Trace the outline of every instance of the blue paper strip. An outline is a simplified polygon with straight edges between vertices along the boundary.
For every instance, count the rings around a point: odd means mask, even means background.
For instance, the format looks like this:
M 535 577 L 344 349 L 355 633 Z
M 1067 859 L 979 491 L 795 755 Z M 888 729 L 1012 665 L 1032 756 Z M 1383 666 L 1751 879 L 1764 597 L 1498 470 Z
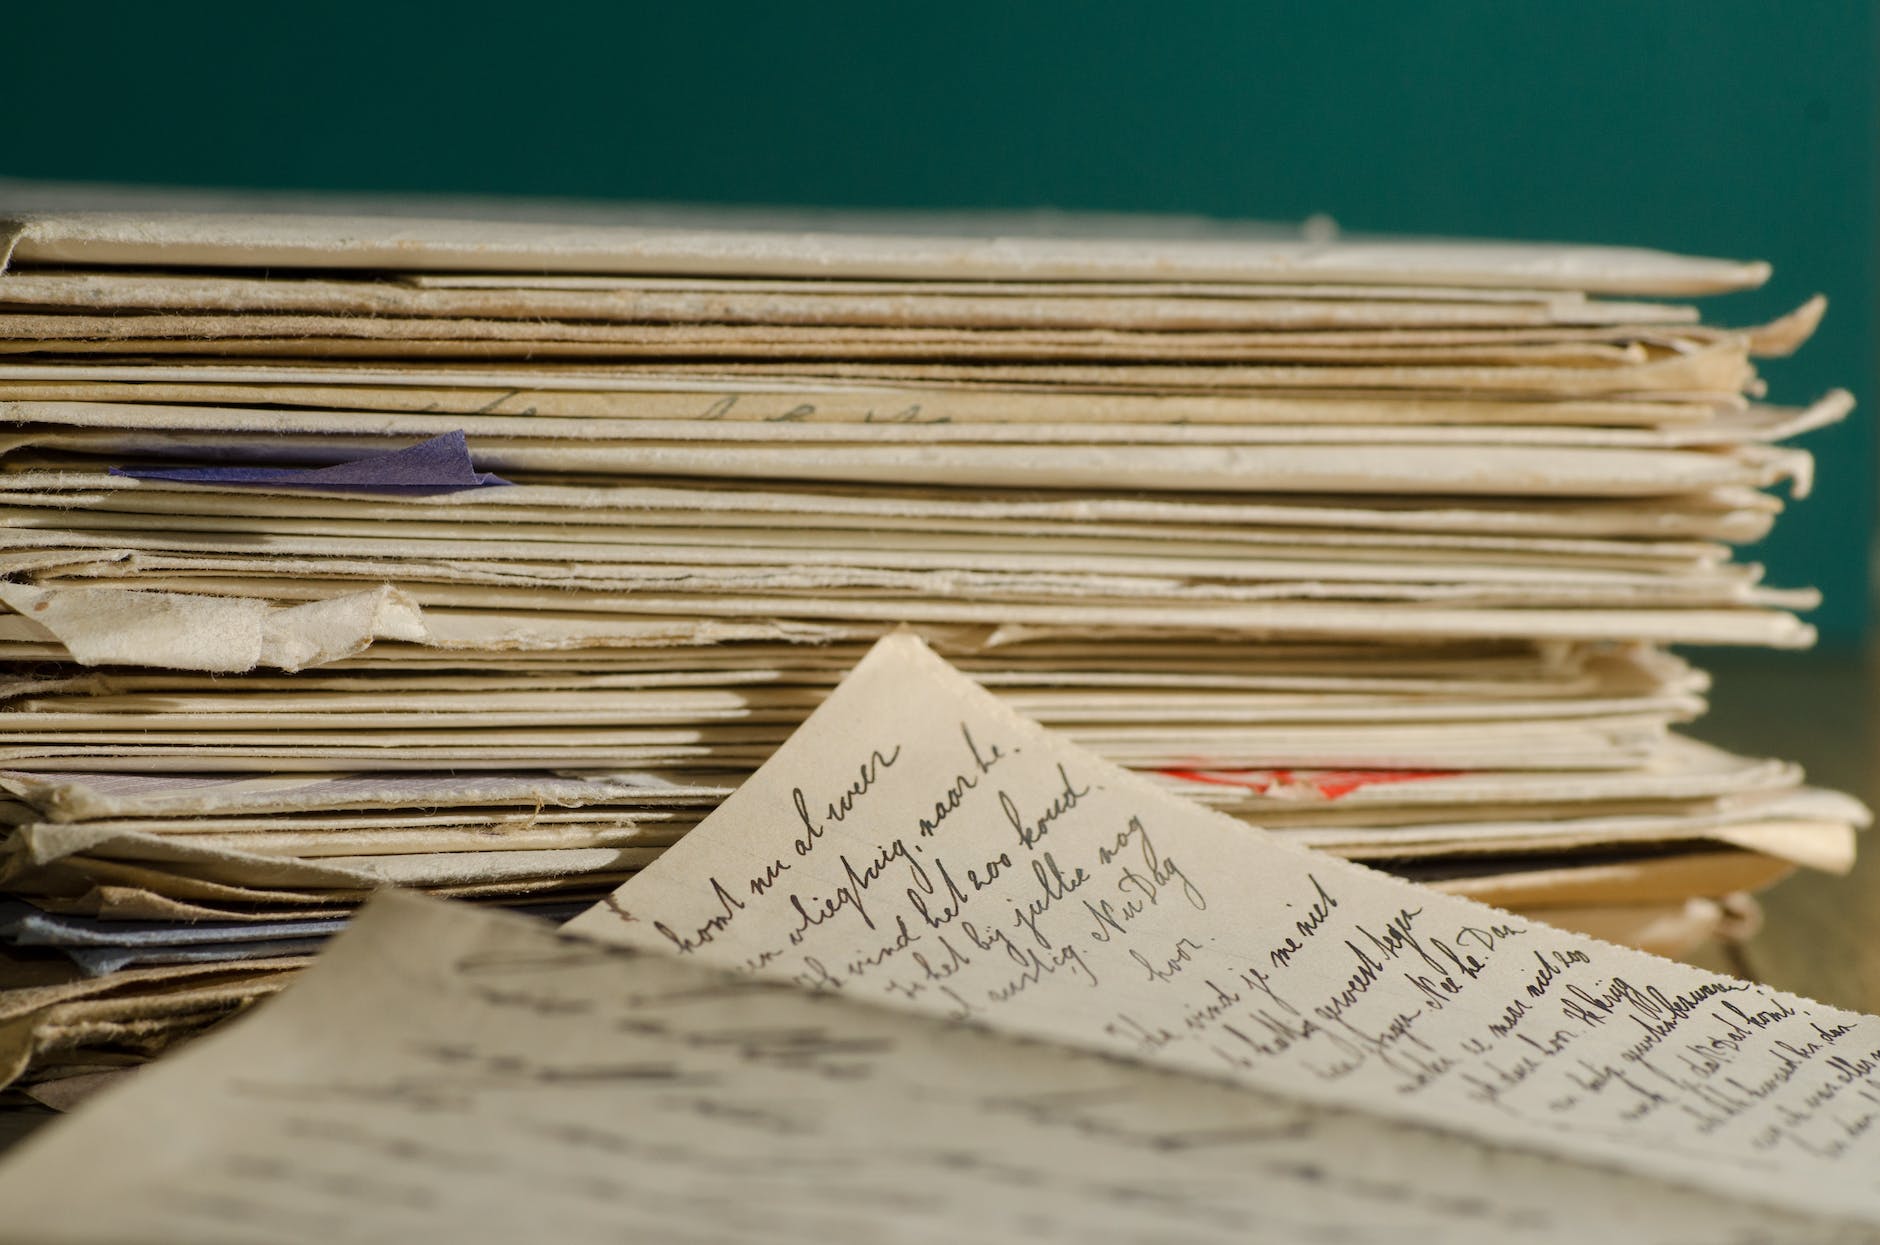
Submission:
M 113 476 L 170 482 L 267 486 L 274 488 L 357 491 L 444 492 L 511 484 L 507 479 L 475 470 L 463 431 L 457 429 L 412 446 L 322 468 L 284 468 L 241 466 L 214 466 L 175 468 L 142 467 L 109 469 Z
M 121 962 L 148 962 L 159 953 L 189 951 L 198 960 L 295 953 L 288 946 L 311 948 L 348 925 L 349 917 L 316 918 L 245 922 L 117 921 L 82 915 L 47 912 L 24 900 L 0 900 L 0 945 L 58 950 L 88 967 L 113 962 L 113 957 L 131 956 Z M 546 904 L 494 905 L 560 924 L 587 909 L 589 903 L 560 901 Z
M 226 963 L 283 956 L 311 955 L 318 952 L 326 942 L 324 938 L 254 942 L 203 943 L 186 946 L 106 948 L 62 948 L 63 952 L 89 977 L 99 977 L 135 966 Z
M 72 914 L 50 913 L 18 900 L 0 904 L 0 942 L 22 947 L 148 947 L 323 937 L 339 931 L 346 923 L 345 917 L 253 922 L 198 922 L 114 921 Z

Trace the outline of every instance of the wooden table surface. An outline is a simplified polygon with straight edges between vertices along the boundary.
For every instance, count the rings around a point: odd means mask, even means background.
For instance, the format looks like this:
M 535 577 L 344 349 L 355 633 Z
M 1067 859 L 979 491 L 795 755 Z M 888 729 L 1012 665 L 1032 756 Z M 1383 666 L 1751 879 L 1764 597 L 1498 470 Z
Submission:
M 1696 660 L 1715 674 L 1711 712 L 1689 731 L 1710 741 L 1746 754 L 1776 756 L 1801 762 L 1815 784 L 1841 789 L 1880 809 L 1880 672 L 1870 660 L 1824 654 L 1697 654 Z M 1759 980 L 1836 1006 L 1880 1014 L 1880 839 L 1865 835 L 1855 869 L 1845 878 L 1803 871 L 1761 895 L 1766 924 L 1742 949 L 1742 968 Z

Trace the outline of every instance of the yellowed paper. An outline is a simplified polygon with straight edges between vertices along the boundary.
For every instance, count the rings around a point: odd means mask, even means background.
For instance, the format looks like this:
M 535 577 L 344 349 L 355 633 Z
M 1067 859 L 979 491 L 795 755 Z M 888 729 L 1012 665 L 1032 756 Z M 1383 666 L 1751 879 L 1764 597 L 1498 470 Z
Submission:
M 255 815 L 314 810 L 434 808 L 442 805 L 556 807 L 572 809 L 623 801 L 635 803 L 713 799 L 729 792 L 724 788 L 680 785 L 662 777 L 602 773 L 568 777 L 549 774 L 481 776 L 472 775 L 316 774 L 251 777 L 222 776 L 198 779 L 159 775 L 137 778 L 84 774 L 44 775 L 0 771 L 0 790 L 26 800 L 47 821 L 68 822 L 107 819 Z
M 290 671 L 358 653 L 379 637 L 413 640 L 424 637 L 417 604 L 390 587 L 359 591 L 279 609 L 259 600 L 72 589 L 44 590 L 20 584 L 0 584 L 0 602 L 69 651 L 72 659 L 87 665 L 170 665 L 194 670 L 243 671 L 262 664 Z
M 563 277 L 411 276 L 403 280 L 260 279 L 240 276 L 118 272 L 15 272 L 0 279 L 0 301 L 18 307 L 128 310 L 231 311 L 707 324 L 806 324 L 962 327 L 1227 329 L 1401 326 L 1482 327 L 1563 324 L 1682 324 L 1696 322 L 1697 310 L 1690 306 L 1586 299 L 1576 293 L 1346 286 L 1188 287 L 1149 283 L 920 283 Z
M 1556 399 L 1540 404 L 1480 394 L 1433 397 L 1404 393 L 1385 404 L 1361 395 L 1218 392 L 1167 394 L 1145 391 L 1056 390 L 1040 386 L 970 387 L 656 374 L 589 368 L 409 364 L 387 360 L 373 365 L 314 360 L 256 363 L 233 359 L 186 365 L 157 362 L 22 362 L 0 357 L 0 394 L 8 399 L 212 404 L 487 416 L 634 419 L 694 422 L 828 423 L 869 425 L 1075 423 L 1087 425 L 1180 423 L 1239 426 L 1275 423 L 1431 425 L 1478 424 L 1643 427 L 1699 425 L 1740 401 L 1680 400 L 1656 394 L 1604 399 Z
M 22 425 L 263 433 L 273 436 L 433 436 L 441 430 L 461 430 L 483 448 L 485 438 L 562 438 L 583 442 L 615 441 L 869 445 L 908 443 L 1011 444 L 1286 444 L 1361 445 L 1374 442 L 1457 445 L 1554 445 L 1584 447 L 1659 448 L 1783 440 L 1840 421 L 1854 406 L 1847 391 L 1834 391 L 1806 409 L 1759 406 L 1721 413 L 1707 422 L 1640 428 L 1593 428 L 1570 424 L 1508 423 L 1314 423 L 972 422 L 932 419 L 851 423 L 805 419 L 731 419 L 723 401 L 695 412 L 694 418 L 559 417 L 545 414 L 403 413 L 363 410 L 260 409 L 240 406 L 189 406 L 123 402 L 0 401 L 0 421 Z
M 1764 487 L 1792 479 L 1805 495 L 1810 474 L 1805 452 L 1750 445 L 1713 449 L 1428 444 L 1114 445 L 746 445 L 647 444 L 513 437 L 488 439 L 477 447 L 477 464 L 492 470 L 814 481 L 854 484 L 908 483 L 1009 489 L 1038 488 L 1420 496 L 1651 497 L 1734 487 Z M 383 440 L 282 433 L 260 446 L 238 434 L 34 426 L 0 435 L 0 454 L 32 450 L 105 456 L 144 465 L 150 458 L 241 457 L 244 449 L 338 461 L 387 450 Z
M 559 525 L 576 532 L 623 523 L 643 532 L 655 529 L 837 531 L 857 528 L 874 533 L 970 533 L 1019 536 L 1098 533 L 1137 539 L 1232 542 L 1243 528 L 1304 542 L 1377 541 L 1402 549 L 1433 535 L 1456 541 L 1597 540 L 1608 546 L 1642 538 L 1660 543 L 1688 536 L 1745 541 L 1766 532 L 1781 503 L 1755 490 L 1732 487 L 1645 501 L 1573 501 L 1494 498 L 1428 500 L 1417 507 L 1385 499 L 1265 498 L 1240 503 L 1201 498 L 1124 496 L 1109 492 L 1069 498 L 990 492 L 967 499 L 915 488 L 888 497 L 831 484 L 793 490 L 727 479 L 711 490 L 671 486 L 580 487 L 526 484 L 445 496 L 363 498 L 311 492 L 289 499 L 218 485 L 190 486 L 107 476 L 90 463 L 64 470 L 39 464 L 0 479 L 8 503 L 183 516 L 274 516 L 471 525 Z
M 754 228 L 697 229 L 671 225 L 556 224 L 274 214 L 47 211 L 19 214 L 0 225 L 0 268 L 48 264 L 353 268 L 474 272 L 679 273 L 697 275 L 1029 280 L 1146 278 L 1158 281 L 1261 281 L 1528 287 L 1622 294 L 1677 295 L 1748 288 L 1767 279 L 1768 265 L 1693 258 L 1643 250 L 1513 243 L 1395 242 L 1322 242 L 1261 236 L 1157 239 L 1153 246 L 1136 237 L 982 237 L 855 231 L 854 221 L 836 221 L 829 232 Z
M 1432 1125 L 1521 1148 L 1628 1167 L 1710 1188 L 1880 1220 L 1872 1122 L 1880 1113 L 1880 1022 L 1585 939 L 1317 856 L 1180 801 L 1019 719 L 908 636 L 886 639 L 789 743 L 697 830 L 570 930 L 932 1013 L 943 1014 Z
M 1760 594 L 1747 596 L 1739 608 L 1654 607 L 1649 601 L 1629 609 L 1563 598 L 1547 609 L 1510 597 L 1471 606 L 1437 603 L 1409 611 L 1393 601 L 1286 600 L 1170 604 L 1113 600 L 1040 604 L 830 591 L 785 595 L 584 591 L 568 583 L 546 598 L 540 588 L 470 583 L 429 583 L 401 577 L 398 601 L 421 605 L 421 635 L 399 635 L 439 649 L 521 651 L 725 638 L 777 636 L 801 627 L 918 624 L 1061 628 L 1087 633 L 1092 628 L 1156 634 L 1230 634 L 1327 639 L 1491 639 L 1764 644 L 1774 647 L 1807 647 L 1814 631 L 1791 614 L 1753 608 Z M 320 580 L 317 566 L 278 576 L 158 573 L 125 560 L 81 555 L 76 561 L 104 576 L 131 576 L 122 590 L 150 600 L 114 602 L 94 622 L 66 628 L 101 652 L 132 641 L 121 620 L 171 594 L 191 598 L 211 617 L 229 616 L 231 627 L 252 625 L 253 601 L 361 601 L 359 580 Z M 185 646 L 163 659 L 181 669 L 230 669 L 227 653 L 195 654 Z M 0 630 L 0 638 L 31 642 L 55 638 L 22 616 L 18 627 Z M 89 594 L 121 591 L 107 583 L 96 586 L 54 586 L 21 591 Z M 1814 596 L 1803 593 L 1767 598 L 1771 605 L 1808 606 Z M 676 616 L 655 624 L 608 617 L 619 614 Z
M 47 351 L 120 349 L 145 341 L 214 341 L 218 352 L 258 339 L 304 343 L 281 354 L 348 353 L 349 343 L 378 342 L 381 355 L 402 353 L 402 345 L 459 346 L 465 354 L 505 342 L 530 349 L 508 352 L 531 359 L 542 346 L 594 347 L 584 353 L 609 360 L 723 358 L 1071 361 L 1080 359 L 1245 362 L 1276 361 L 1553 363 L 1611 366 L 1646 361 L 1651 346 L 1690 351 L 1728 341 L 1754 346 L 1759 341 L 1786 351 L 1798 346 L 1813 326 L 1796 319 L 1742 333 L 1698 324 L 1612 327 L 1554 326 L 1431 326 L 1384 324 L 1322 328 L 1168 329 L 1151 325 L 1112 324 L 1086 327 L 877 326 L 695 323 L 679 324 L 270 313 L 266 311 L 123 314 L 117 312 L 0 310 L 0 343 L 13 352 L 41 343 Z
M 431 1236 L 460 1242 L 757 1239 L 772 1241 L 1018 1239 L 1213 1241 L 1336 1239 L 1380 1243 L 1418 1236 L 1461 1242 L 1580 1241 L 1591 1232 L 1649 1243 L 1741 1239 L 1757 1233 L 1803 1242 L 1862 1239 L 1851 1225 L 1568 1164 L 1493 1150 L 1454 1136 L 1291 1104 L 1283 1099 L 755 984 L 733 982 L 662 957 L 633 957 L 556 937 L 525 921 L 393 897 L 376 904 L 293 989 L 256 1014 L 118 1087 L 43 1132 L 0 1169 L 10 1229 L 39 1241 L 358 1242 Z

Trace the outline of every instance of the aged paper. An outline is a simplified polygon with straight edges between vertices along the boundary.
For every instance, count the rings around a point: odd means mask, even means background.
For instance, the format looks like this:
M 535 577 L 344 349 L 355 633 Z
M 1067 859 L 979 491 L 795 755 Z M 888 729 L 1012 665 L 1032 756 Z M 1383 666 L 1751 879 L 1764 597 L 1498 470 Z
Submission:
M 330 617 L 356 625 L 340 633 L 348 646 L 327 658 L 352 657 L 370 635 L 358 623 L 397 625 L 392 637 L 436 648 L 520 652 L 656 642 L 655 635 L 690 643 L 738 633 L 762 637 L 820 622 L 847 625 L 901 623 L 1090 629 L 1201 636 L 1235 633 L 1397 641 L 1409 639 L 1618 640 L 1627 642 L 1766 644 L 1773 647 L 1808 647 L 1814 629 L 1790 614 L 1748 608 L 1694 608 L 1685 601 L 1658 608 L 1599 608 L 1567 597 L 1552 609 L 1506 600 L 1498 605 L 1451 606 L 1436 602 L 1409 610 L 1391 601 L 1202 602 L 1174 609 L 1152 596 L 1131 601 L 1033 603 L 829 592 L 796 595 L 580 591 L 565 583 L 546 599 L 539 587 L 430 583 L 401 578 L 402 588 L 359 591 L 359 580 L 317 579 L 318 569 L 302 568 L 280 579 L 238 574 L 164 575 L 127 561 L 94 564 L 100 573 L 135 576 L 124 589 L 104 586 L 21 589 L 62 620 L 58 632 L 23 615 L 0 616 L 0 639 L 64 643 L 78 661 L 89 664 L 161 664 L 184 670 L 245 670 L 276 655 L 269 636 L 285 632 L 291 648 L 278 664 L 293 670 L 316 664 L 322 650 L 290 609 L 256 610 L 253 601 L 307 600 L 323 607 L 303 620 L 324 623 Z M 127 627 L 131 618 L 160 614 L 176 602 L 201 615 L 202 627 L 196 632 L 173 626 L 160 656 L 134 648 L 140 632 Z M 243 639 L 243 648 L 189 642 L 219 630 Z M 677 615 L 651 624 L 604 615 Z M 1812 596 L 1769 602 L 1809 607 Z M 247 637 L 259 628 L 262 640 L 250 646 Z
M 1185 328 L 1130 324 L 1067 327 L 954 325 L 932 326 L 698 322 L 662 324 L 499 318 L 456 318 L 278 313 L 250 307 L 229 315 L 199 311 L 128 316 L 116 311 L 65 310 L 55 314 L 0 309 L 0 340 L 15 343 L 121 342 L 172 339 L 231 341 L 296 338 L 333 345 L 347 340 L 609 345 L 605 359 L 717 357 L 784 358 L 932 358 L 1119 359 L 1310 360 L 1326 350 L 1349 351 L 1354 360 L 1413 362 L 1426 353 L 1515 362 L 1531 351 L 1536 361 L 1580 357 L 1592 364 L 1642 360 L 1650 345 L 1689 350 L 1724 341 L 1769 342 L 1782 346 L 1814 326 L 1778 324 L 1748 331 L 1694 324 L 1643 326 L 1436 326 L 1384 321 L 1361 326 Z
M 665 376 L 597 367 L 572 372 L 566 365 L 482 367 L 457 363 L 424 367 L 387 361 L 372 365 L 313 360 L 259 363 L 219 359 L 213 366 L 137 363 L 15 362 L 0 358 L 0 394 L 10 399 L 207 403 L 420 413 L 741 422 L 926 423 L 1188 423 L 1236 426 L 1264 423 L 1520 424 L 1613 427 L 1705 426 L 1717 416 L 1716 402 L 1655 398 L 1555 400 L 1542 405 L 1475 394 L 1462 398 L 1400 397 L 1383 405 L 1370 398 L 1319 394 L 1256 395 L 1232 390 L 1175 395 L 1146 391 L 1063 391 L 1031 385 L 997 389 L 697 376 Z
M 391 412 L 345 408 L 337 410 L 83 401 L 0 400 L 0 423 L 146 431 L 150 429 L 381 438 L 388 435 L 433 436 L 441 427 L 463 431 L 485 449 L 485 439 L 526 438 L 602 441 L 859 444 L 916 443 L 1021 444 L 1267 444 L 1360 445 L 1379 441 L 1405 444 L 1602 446 L 1643 448 L 1781 441 L 1838 421 L 1853 408 L 1852 395 L 1836 389 L 1805 409 L 1759 405 L 1727 413 L 1698 426 L 1600 427 L 1489 421 L 1415 424 L 1395 423 L 1264 422 L 1231 424 L 1147 419 L 1098 423 L 1027 421 L 976 422 L 940 417 L 847 421 L 815 418 L 814 408 L 790 419 L 731 418 L 738 405 L 731 393 L 689 412 L 689 418 L 546 415 L 526 404 L 515 413 Z
M 357 654 L 379 637 L 416 641 L 426 637 L 417 603 L 389 586 L 336 594 L 299 605 L 278 607 L 256 598 L 239 599 L 72 588 L 45 590 L 15 583 L 0 584 L 0 601 L 45 636 L 65 646 L 73 660 L 85 665 L 172 665 L 185 669 L 233 672 L 264 665 L 292 671 Z
M 540 924 L 402 897 L 379 899 L 295 987 L 251 1019 L 227 1028 L 46 1129 L 0 1170 L 8 1233 L 41 1242 L 562 1241 L 806 1242 L 1009 1240 L 1390 1242 L 1411 1239 L 1491 1243 L 1601 1239 L 1734 1244 L 1872 1240 L 1854 1225 L 1782 1213 L 1428 1132 L 1081 1054 L 721 976 L 665 956 L 639 956 L 557 937 Z
M 700 228 L 670 221 L 658 224 L 413 219 L 409 216 L 332 216 L 242 212 L 15 211 L 0 220 L 0 268 L 54 264 L 496 272 L 950 279 L 1312 282 L 1541 288 L 1617 294 L 1680 295 L 1750 288 L 1768 279 L 1768 265 L 1680 256 L 1640 249 L 1496 242 L 1396 241 L 1327 242 L 1246 232 L 1244 227 L 1218 222 L 1209 236 L 1159 238 L 1150 246 L 1138 237 L 970 236 L 925 232 L 935 221 L 825 217 L 796 228 Z
M 1374 1111 L 1522 1148 L 1621 1166 L 1793 1207 L 1823 1208 L 1880 1223 L 1880 1022 L 1573 935 L 1305 851 L 1173 797 L 1024 721 L 906 634 L 885 639 L 777 755 L 695 832 L 570 929 L 883 1002 L 1135 1057 L 1325 1103 Z
M 1278 540 L 1381 542 L 1414 545 L 1431 536 L 1452 542 L 1552 540 L 1613 547 L 1617 538 L 1646 539 L 1654 551 L 1693 533 L 1735 541 L 1761 535 L 1781 503 L 1767 495 L 1741 488 L 1713 489 L 1650 505 L 1637 500 L 1570 502 L 1502 498 L 1446 499 L 1436 508 L 1413 507 L 1381 497 L 1340 505 L 1310 496 L 1227 502 L 1213 498 L 1152 498 L 1105 493 L 1065 498 L 1019 493 L 991 493 L 963 499 L 922 488 L 888 495 L 851 486 L 822 485 L 798 490 L 726 480 L 710 491 L 680 486 L 581 487 L 521 484 L 507 489 L 445 495 L 358 497 L 312 491 L 285 497 L 211 484 L 194 487 L 104 475 L 94 462 L 23 465 L 0 482 L 9 504 L 160 513 L 171 523 L 189 515 L 448 523 L 468 540 L 477 525 L 619 528 L 827 530 L 860 527 L 871 532 L 955 532 L 1014 536 L 1083 534 L 1205 542 L 1239 540 L 1243 531 Z
M 0 278 L 0 304 L 31 309 L 218 311 L 489 319 L 551 319 L 632 323 L 844 325 L 1215 330 L 1398 327 L 1512 327 L 1621 324 L 1664 325 L 1697 323 L 1696 307 L 1590 299 L 1567 293 L 1451 291 L 1393 287 L 1273 287 L 1263 290 L 1082 284 L 1043 285 L 794 281 L 650 279 L 618 281 L 613 288 L 541 285 L 481 284 L 489 278 L 373 280 L 273 279 L 238 276 L 43 271 Z
M 40 817 L 53 823 L 96 820 L 218 817 L 344 810 L 436 809 L 469 806 L 527 806 L 539 814 L 543 808 L 576 809 L 591 805 L 714 802 L 729 792 L 724 786 L 651 774 L 603 773 L 572 776 L 532 773 L 398 775 L 377 772 L 250 776 L 115 775 L 74 773 L 55 775 L 0 771 L 0 790 L 30 804 Z
M 1805 453 L 1756 445 L 1696 449 L 1563 446 L 1403 444 L 1004 445 L 998 444 L 706 444 L 583 441 L 508 436 L 478 443 L 477 466 L 493 470 L 812 481 L 862 485 L 913 481 L 919 484 L 1021 489 L 1039 488 L 1124 489 L 1412 496 L 1645 497 L 1809 479 Z M 240 432 L 189 432 L 101 427 L 63 429 L 34 425 L 0 436 L 0 454 L 30 450 L 96 455 L 137 462 L 155 458 L 273 458 L 324 463 L 385 449 L 382 438 L 311 433 L 270 435 L 262 439 Z

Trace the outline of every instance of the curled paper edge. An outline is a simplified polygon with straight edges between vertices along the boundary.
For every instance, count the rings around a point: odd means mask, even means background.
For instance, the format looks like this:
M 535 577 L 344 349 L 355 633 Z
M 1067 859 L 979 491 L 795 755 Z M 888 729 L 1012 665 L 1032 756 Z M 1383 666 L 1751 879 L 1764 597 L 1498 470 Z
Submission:
M 129 665 L 236 674 L 264 666 L 291 672 L 356 655 L 378 638 L 425 643 L 430 635 L 419 606 L 411 596 L 388 585 L 286 607 L 259 599 L 91 587 L 43 588 L 0 582 L 0 601 L 66 647 L 73 661 L 86 666 Z

